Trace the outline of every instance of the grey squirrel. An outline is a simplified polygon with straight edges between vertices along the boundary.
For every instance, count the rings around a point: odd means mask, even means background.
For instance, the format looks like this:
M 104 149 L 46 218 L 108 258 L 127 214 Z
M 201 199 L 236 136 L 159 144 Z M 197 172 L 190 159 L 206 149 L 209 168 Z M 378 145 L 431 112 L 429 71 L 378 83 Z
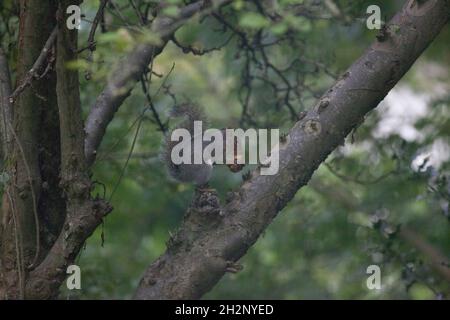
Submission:
M 212 163 L 192 164 L 174 164 L 171 157 L 171 153 L 173 148 L 179 141 L 171 141 L 171 135 L 173 131 L 178 128 L 183 128 L 188 130 L 192 137 L 192 143 L 194 139 L 194 121 L 201 121 L 206 124 L 206 117 L 198 107 L 190 103 L 186 103 L 175 106 L 171 111 L 170 116 L 175 118 L 180 117 L 184 118 L 181 123 L 167 133 L 165 139 L 162 152 L 162 159 L 166 166 L 171 177 L 181 182 L 194 183 L 199 189 L 207 188 L 210 179 L 212 174 L 213 167 Z M 194 157 L 191 154 L 191 159 Z
M 171 155 L 173 147 L 179 143 L 178 141 L 171 141 L 171 136 L 173 131 L 178 128 L 183 128 L 189 131 L 192 138 L 191 151 L 190 159 L 193 160 L 194 149 L 192 145 L 195 138 L 200 138 L 194 136 L 194 121 L 201 121 L 206 126 L 202 126 L 202 135 L 207 125 L 207 118 L 200 108 L 193 104 L 189 103 L 185 103 L 183 104 L 177 105 L 170 111 L 170 116 L 174 118 L 183 118 L 183 120 L 166 134 L 162 152 L 162 160 L 167 165 L 168 171 L 171 177 L 178 181 L 188 183 L 193 183 L 201 190 L 213 190 L 208 188 L 208 183 L 211 177 L 213 169 L 213 163 L 208 162 L 200 164 L 177 164 L 173 163 Z M 237 141 L 235 138 L 234 150 L 235 154 L 234 159 L 234 163 L 227 165 L 230 171 L 235 172 L 241 171 L 244 166 L 245 165 L 237 163 Z M 211 142 L 202 142 L 204 147 Z M 222 133 L 225 137 L 225 129 L 222 129 Z

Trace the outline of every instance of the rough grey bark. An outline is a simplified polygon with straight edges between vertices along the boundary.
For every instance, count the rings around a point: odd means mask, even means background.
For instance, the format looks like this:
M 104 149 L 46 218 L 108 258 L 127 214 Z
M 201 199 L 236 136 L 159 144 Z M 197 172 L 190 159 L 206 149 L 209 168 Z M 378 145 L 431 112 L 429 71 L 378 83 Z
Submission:
M 80 102 L 79 83 L 77 71 L 67 69 L 67 62 L 76 59 L 76 54 L 73 48 L 77 48 L 77 30 L 68 30 L 65 26 L 65 19 L 62 15 L 58 26 L 56 67 L 57 79 L 57 85 L 56 89 L 59 111 L 59 117 L 61 144 L 61 185 L 67 198 L 66 211 L 66 219 L 61 233 L 42 263 L 30 273 L 26 283 L 25 298 L 30 299 L 37 299 L 52 298 L 58 293 L 58 289 L 66 274 L 66 269 L 74 260 L 85 241 L 101 222 L 103 217 L 112 210 L 103 199 L 92 199 L 90 194 L 91 184 L 87 171 L 87 167 L 84 155 L 84 146 L 83 123 Z M 73 0 L 60 0 L 59 13 L 64 12 L 68 5 L 80 3 Z
M 292 198 L 300 187 L 306 185 L 315 170 L 337 146 L 343 144 L 346 136 L 363 121 L 366 114 L 378 105 L 391 89 L 401 78 L 449 20 L 450 12 L 450 0 L 434 0 L 424 1 L 409 0 L 398 14 L 390 21 L 384 34 L 363 54 L 325 94 L 308 114 L 295 124 L 280 148 L 280 169 L 278 174 L 271 176 L 260 176 L 257 170 L 252 173 L 252 177 L 241 186 L 230 198 L 227 204 L 221 209 L 222 215 L 217 215 L 217 208 L 211 206 L 213 194 L 208 195 L 209 199 L 200 199 L 206 195 L 197 195 L 179 231 L 171 238 L 166 252 L 148 267 L 135 294 L 135 299 L 194 299 L 199 298 L 216 284 L 224 274 L 228 270 L 245 254 L 280 211 Z
M 11 149 L 11 134 L 8 129 L 8 123 L 12 124 L 12 106 L 9 100 L 9 96 L 12 94 L 10 73 L 7 58 L 2 49 L 0 47 L 0 119 L 2 146 L 2 154 L 1 161 L 5 160 Z M 4 219 L 7 215 L 5 213 L 9 211 L 4 202 L 0 212 L 0 254 L 3 252 L 2 245 L 4 230 L 6 226 Z M 5 281 L 5 274 L 2 270 L 4 270 L 2 258 L 0 258 L 0 300 L 7 295 Z
M 57 167 L 47 171 L 41 169 L 42 152 L 46 152 L 51 149 L 54 155 L 58 158 L 58 153 L 54 149 L 54 137 L 46 141 L 41 134 L 42 120 L 47 112 L 57 113 L 54 85 L 55 81 L 54 74 L 50 72 L 44 82 L 33 81 L 33 88 L 25 86 L 12 106 L 13 114 L 9 115 L 13 121 L 6 125 L 11 139 L 6 170 L 10 178 L 3 194 L 2 223 L 2 233 L 0 257 L 1 262 L 0 275 L 0 289 L 7 298 L 15 298 L 23 296 L 23 286 L 27 269 L 40 262 L 43 253 L 42 244 L 51 241 L 45 230 L 39 227 L 44 219 L 49 218 L 44 214 L 39 214 L 40 200 L 45 201 L 46 196 L 42 194 L 42 183 L 58 175 Z M 20 18 L 16 81 L 16 87 L 20 87 L 27 77 L 28 72 L 36 62 L 53 28 L 55 8 L 53 2 L 49 0 L 43 1 L 20 1 Z M 51 134 L 53 126 L 47 126 L 45 133 Z M 52 212 L 53 200 L 48 207 L 48 212 Z M 52 190 L 58 189 L 58 184 L 50 186 Z M 39 74 L 44 70 L 34 70 Z

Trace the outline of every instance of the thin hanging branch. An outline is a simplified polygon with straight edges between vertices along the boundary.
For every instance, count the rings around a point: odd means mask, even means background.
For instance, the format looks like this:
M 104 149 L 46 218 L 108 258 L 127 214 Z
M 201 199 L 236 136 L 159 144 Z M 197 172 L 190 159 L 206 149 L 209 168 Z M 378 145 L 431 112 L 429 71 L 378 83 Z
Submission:
M 91 28 L 88 37 L 87 46 L 77 51 L 81 52 L 87 49 L 91 51 L 95 51 L 95 43 L 96 45 L 95 39 L 95 35 L 98 25 L 102 20 L 104 15 L 104 11 L 107 4 L 109 0 L 101 0 L 99 7 L 93 21 L 92 22 Z

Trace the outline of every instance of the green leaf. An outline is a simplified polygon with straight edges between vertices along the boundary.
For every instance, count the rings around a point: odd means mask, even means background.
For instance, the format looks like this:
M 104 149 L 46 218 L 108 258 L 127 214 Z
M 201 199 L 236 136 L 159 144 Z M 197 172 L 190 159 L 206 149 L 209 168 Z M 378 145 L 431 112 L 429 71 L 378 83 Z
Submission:
M 244 1 L 240 0 L 236 0 L 238 1 L 234 1 L 232 5 L 235 10 L 241 10 L 244 6 Z
M 289 15 L 285 17 L 285 21 L 293 28 L 298 31 L 307 32 L 311 31 L 312 25 L 311 27 L 311 22 L 307 19 L 303 17 L 299 17 L 291 15 Z
M 239 24 L 241 27 L 253 29 L 260 29 L 268 26 L 269 25 L 269 21 L 263 16 L 257 13 L 252 12 L 248 12 L 248 13 L 243 14 L 240 19 Z
M 66 63 L 66 67 L 69 69 L 74 70 L 84 70 L 89 68 L 89 65 L 87 61 L 82 59 L 76 59 L 78 60 L 73 60 Z
M 0 175 L 0 184 L 5 185 L 10 179 L 10 177 L 8 173 L 6 172 L 2 172 Z
M 144 34 L 139 38 L 140 41 L 138 42 L 142 43 L 143 42 L 154 45 L 160 45 L 161 43 L 162 42 L 160 37 L 156 33 L 152 33 L 151 31 L 146 30 Z
M 179 8 L 176 6 L 169 6 L 163 9 L 163 14 L 170 17 L 174 17 L 178 16 L 179 12 Z
M 284 34 L 288 29 L 288 25 L 285 23 L 279 23 L 275 25 L 270 27 L 270 30 L 273 34 L 278 35 Z
M 121 28 L 116 31 L 104 33 L 99 35 L 98 39 L 98 43 L 101 44 L 111 44 L 119 51 L 126 51 L 131 48 L 134 44 L 134 41 L 131 35 L 128 30 L 124 28 Z

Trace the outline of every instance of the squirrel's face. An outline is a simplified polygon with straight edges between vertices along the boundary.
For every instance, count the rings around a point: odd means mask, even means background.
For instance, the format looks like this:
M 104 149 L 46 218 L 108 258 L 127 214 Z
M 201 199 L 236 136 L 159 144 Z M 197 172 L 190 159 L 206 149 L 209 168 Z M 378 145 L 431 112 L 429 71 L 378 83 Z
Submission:
M 210 180 L 212 173 L 213 166 L 210 164 L 204 163 L 206 164 L 186 164 L 174 165 L 176 172 L 176 177 L 179 181 L 184 182 L 190 182 L 200 186 L 204 185 Z
M 229 164 L 227 165 L 230 171 L 232 171 L 234 173 L 241 171 L 245 165 L 246 164 L 239 164 L 235 163 L 233 164 Z
M 238 155 L 238 142 L 237 137 L 234 138 L 233 151 L 233 158 L 234 160 L 232 164 L 227 164 L 228 167 L 231 172 L 235 173 L 241 171 L 245 165 L 246 164 L 240 164 L 239 165 L 238 160 L 242 159 L 242 155 Z M 225 137 L 224 139 L 223 147 L 224 145 L 223 153 L 225 156 L 227 151 L 226 148 Z M 225 136 L 226 129 L 221 129 L 224 138 Z M 226 163 L 226 159 L 224 159 L 224 163 Z

